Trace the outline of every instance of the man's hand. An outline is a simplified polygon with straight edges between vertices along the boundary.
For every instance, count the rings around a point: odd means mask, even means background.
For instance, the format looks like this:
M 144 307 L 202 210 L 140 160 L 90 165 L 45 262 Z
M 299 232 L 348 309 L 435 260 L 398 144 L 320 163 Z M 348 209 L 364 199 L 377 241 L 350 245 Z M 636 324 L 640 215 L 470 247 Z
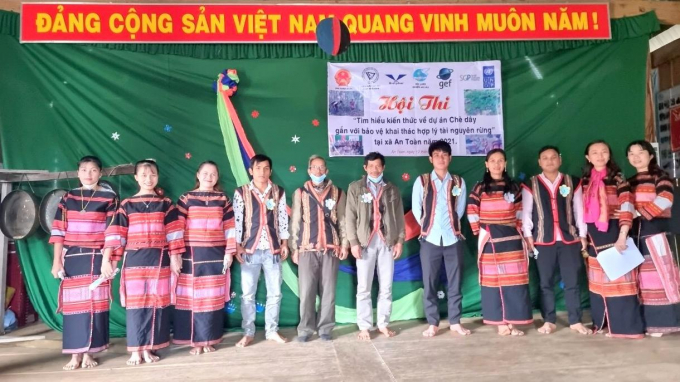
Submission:
M 340 253 L 338 257 L 341 261 L 346 259 L 348 256 L 348 252 L 349 252 L 348 248 L 343 246 L 340 251 Z
M 588 242 L 587 238 L 583 237 L 580 237 L 580 239 L 582 246 L 582 251 L 586 251 L 588 247 Z
M 527 249 L 529 252 L 533 252 L 534 248 L 534 242 L 533 237 L 529 237 L 524 237 L 524 239 Z
M 286 244 L 286 246 L 281 247 L 280 255 L 281 257 L 281 261 L 285 261 L 288 257 L 289 253 L 289 249 Z
M 361 259 L 362 257 L 361 248 L 359 245 L 355 245 L 351 247 L 351 252 L 353 256 L 357 259 Z
M 298 250 L 294 250 L 292 254 L 292 259 L 293 263 L 298 264 L 299 262 L 299 252 Z
M 401 256 L 403 247 L 402 243 L 397 243 L 397 244 L 393 246 L 392 251 L 393 255 L 393 259 L 395 260 L 397 259 Z

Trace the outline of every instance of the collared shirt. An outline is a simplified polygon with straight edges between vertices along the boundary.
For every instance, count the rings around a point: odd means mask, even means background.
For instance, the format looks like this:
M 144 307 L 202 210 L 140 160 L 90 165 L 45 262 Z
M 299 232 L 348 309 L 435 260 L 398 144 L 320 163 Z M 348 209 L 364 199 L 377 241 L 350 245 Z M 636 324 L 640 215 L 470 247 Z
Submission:
M 437 196 L 432 227 L 429 233 L 425 239 L 428 242 L 438 246 L 440 245 L 449 246 L 459 242 L 453 231 L 453 222 L 451 222 L 447 197 L 447 183 L 453 180 L 449 172 L 441 181 L 435 171 L 432 171 L 431 178 L 434 182 Z M 423 184 L 419 176 L 414 183 L 412 195 L 412 212 L 419 224 L 421 224 L 423 199 Z M 455 208 L 459 219 L 464 215 L 466 207 L 466 186 L 464 181 L 461 177 L 461 193 L 458 197 Z
M 376 183 L 372 182 L 367 175 L 367 186 L 373 195 L 374 198 L 377 198 L 379 194 L 381 189 L 387 184 L 381 178 L 381 181 Z
M 573 192 L 572 203 L 572 207 L 574 215 L 574 223 L 579 233 L 580 237 L 587 237 L 587 226 L 584 220 L 584 211 L 582 186 Z M 532 237 L 533 224 L 532 215 L 534 200 L 533 196 L 527 188 L 522 188 L 522 202 L 523 206 L 522 215 L 522 230 L 525 237 Z M 564 175 L 560 172 L 553 183 L 542 173 L 538 177 L 549 187 L 549 192 L 554 195 L 559 194 L 559 186 Z M 560 229 L 555 229 L 555 241 L 562 241 L 562 234 Z
M 244 203 L 243 199 L 239 192 L 235 192 L 233 200 L 233 207 L 235 223 L 235 229 L 236 241 L 239 245 L 242 243 L 243 235 Z M 289 238 L 288 225 L 288 218 L 285 194 L 285 191 L 281 190 L 277 213 L 278 221 L 279 239 L 286 240 Z M 262 229 L 260 240 L 257 246 L 257 250 L 266 250 L 271 248 L 271 246 L 266 230 Z M 261 202 L 265 202 L 265 196 L 270 190 L 273 184 L 269 182 L 267 187 L 263 193 L 259 191 L 252 180 L 249 185 L 249 189 L 254 192 L 259 198 Z

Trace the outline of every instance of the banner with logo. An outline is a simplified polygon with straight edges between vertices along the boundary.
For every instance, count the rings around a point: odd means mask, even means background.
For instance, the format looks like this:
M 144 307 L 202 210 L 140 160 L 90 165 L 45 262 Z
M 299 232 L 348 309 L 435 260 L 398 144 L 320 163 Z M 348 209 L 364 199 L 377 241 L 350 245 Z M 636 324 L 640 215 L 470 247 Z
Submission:
M 420 63 L 412 64 L 394 63 L 328 64 L 328 131 L 330 156 L 362 156 L 375 150 L 386 156 L 428 156 L 428 144 L 439 139 L 451 143 L 453 156 L 483 156 L 491 149 L 504 148 L 502 95 L 500 61 L 445 63 Z
M 349 29 L 352 42 L 447 41 L 477 41 L 610 39 L 609 4 L 605 2 L 597 4 L 439 4 L 433 5 L 381 4 L 136 4 L 68 3 L 23 3 L 20 18 L 21 43 L 42 42 L 189 43 L 316 43 L 316 26 L 323 19 L 333 17 L 341 19 Z

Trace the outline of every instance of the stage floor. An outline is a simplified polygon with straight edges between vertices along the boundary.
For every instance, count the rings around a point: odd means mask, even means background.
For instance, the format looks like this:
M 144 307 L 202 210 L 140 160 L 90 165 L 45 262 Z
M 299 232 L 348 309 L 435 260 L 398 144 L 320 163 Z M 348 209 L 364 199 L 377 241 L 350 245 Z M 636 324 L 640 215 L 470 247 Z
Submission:
M 234 345 L 240 337 L 240 333 L 227 333 L 215 353 L 191 356 L 186 346 L 172 346 L 159 352 L 163 359 L 156 364 L 127 367 L 124 339 L 114 339 L 111 348 L 97 357 L 101 365 L 94 369 L 65 372 L 60 370 L 69 357 L 61 354 L 61 334 L 39 324 L 11 333 L 12 336 L 41 334 L 46 336 L 46 340 L 0 345 L 0 381 L 38 381 L 45 382 L 68 381 L 162 381 L 179 380 L 320 381 L 500 381 L 504 382 L 551 381 L 617 381 L 676 381 L 680 372 L 680 334 L 639 340 L 610 339 L 602 335 L 586 337 L 570 331 L 565 325 L 566 317 L 560 313 L 558 320 L 558 332 L 547 336 L 539 334 L 534 327 L 528 327 L 524 337 L 499 337 L 494 327 L 483 325 L 480 319 L 465 319 L 464 324 L 475 332 L 469 338 L 452 335 L 446 328 L 433 338 L 427 339 L 420 336 L 426 325 L 423 321 L 398 322 L 391 327 L 399 332 L 396 337 L 389 339 L 376 336 L 369 343 L 356 340 L 357 329 L 352 324 L 335 328 L 333 343 L 323 343 L 316 338 L 305 344 L 294 342 L 296 330 L 292 328 L 282 328 L 282 334 L 294 340 L 290 344 L 281 345 L 266 341 L 262 331 L 258 331 L 255 342 L 249 348 L 237 349 Z

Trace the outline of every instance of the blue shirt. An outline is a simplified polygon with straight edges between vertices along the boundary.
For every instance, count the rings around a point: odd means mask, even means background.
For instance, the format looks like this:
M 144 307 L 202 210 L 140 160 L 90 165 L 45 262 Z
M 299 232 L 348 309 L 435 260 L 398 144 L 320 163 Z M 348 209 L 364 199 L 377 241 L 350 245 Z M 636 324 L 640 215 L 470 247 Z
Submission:
M 434 182 L 436 189 L 437 196 L 434 214 L 433 223 L 429 233 L 425 239 L 428 242 L 438 246 L 440 245 L 449 246 L 458 242 L 458 238 L 455 236 L 452 223 L 449 215 L 447 197 L 447 188 L 448 182 L 454 181 L 448 172 L 443 180 L 440 180 L 435 171 L 432 171 L 431 178 Z M 423 189 L 421 177 L 419 176 L 414 183 L 412 195 L 412 212 L 419 224 L 421 223 L 423 199 Z M 464 181 L 461 177 L 461 193 L 458 197 L 455 208 L 459 219 L 464 215 L 466 206 L 466 186 Z

